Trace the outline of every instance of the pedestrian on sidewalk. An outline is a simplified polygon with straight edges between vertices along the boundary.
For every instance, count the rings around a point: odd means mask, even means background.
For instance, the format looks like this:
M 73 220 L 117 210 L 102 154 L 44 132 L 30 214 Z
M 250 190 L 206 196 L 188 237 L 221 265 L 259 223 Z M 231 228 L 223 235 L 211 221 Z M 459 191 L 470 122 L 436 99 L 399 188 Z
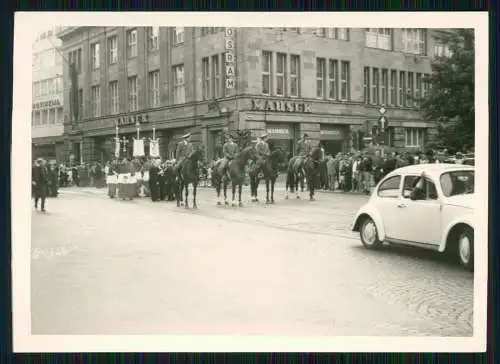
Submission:
M 47 169 L 45 165 L 45 161 L 41 158 L 36 160 L 35 164 L 32 168 L 32 185 L 35 203 L 35 209 L 39 208 L 38 207 L 38 201 L 41 200 L 41 212 L 46 212 L 45 207 L 48 185 L 48 173 Z

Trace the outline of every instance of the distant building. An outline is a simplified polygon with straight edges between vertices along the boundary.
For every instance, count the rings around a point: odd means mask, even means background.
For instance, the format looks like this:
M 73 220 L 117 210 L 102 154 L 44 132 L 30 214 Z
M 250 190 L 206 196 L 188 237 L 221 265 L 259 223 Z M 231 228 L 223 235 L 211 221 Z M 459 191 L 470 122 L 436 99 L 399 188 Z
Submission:
M 60 52 L 61 40 L 56 37 L 56 33 L 60 31 L 60 27 L 55 27 L 40 34 L 32 46 L 32 75 L 33 79 L 32 88 L 32 118 L 31 122 L 32 128 L 32 158 L 42 157 L 51 160 L 62 161 L 61 154 L 64 144 L 63 132 L 64 112 L 63 81 L 62 83 L 63 67 L 62 55 Z
M 211 159 L 219 149 L 224 131 L 249 128 L 255 136 L 267 131 L 276 146 L 290 155 L 294 153 L 297 138 L 306 132 L 314 141 L 322 143 L 329 154 L 361 148 L 378 120 L 380 105 L 386 104 L 389 132 L 388 144 L 398 149 L 420 150 L 432 135 L 434 124 L 422 120 L 415 98 L 425 94 L 427 86 L 423 80 L 431 71 L 432 50 L 444 52 L 431 38 L 432 29 L 274 28 L 136 27 L 72 27 L 61 32 L 62 48 L 67 58 L 77 66 L 79 103 L 71 106 L 69 91 L 64 94 L 64 104 L 69 115 L 76 115 L 70 110 L 77 108 L 78 119 L 65 123 L 66 155 L 72 153 L 87 161 L 112 158 L 116 124 L 121 137 L 131 138 L 136 136 L 136 123 L 140 124 L 140 137 L 151 138 L 154 125 L 163 157 L 172 156 L 178 137 L 190 131 L 198 142 L 204 143 Z M 69 68 L 64 66 L 65 81 L 69 82 Z M 124 147 L 128 154 L 133 143 L 129 142 Z

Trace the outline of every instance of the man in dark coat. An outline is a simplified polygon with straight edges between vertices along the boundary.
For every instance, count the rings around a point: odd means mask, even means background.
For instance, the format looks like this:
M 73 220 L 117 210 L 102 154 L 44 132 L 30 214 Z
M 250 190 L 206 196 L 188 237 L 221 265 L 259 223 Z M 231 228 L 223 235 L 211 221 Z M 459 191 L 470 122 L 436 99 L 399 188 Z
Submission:
M 159 174 L 160 172 L 159 165 L 160 167 L 160 160 L 156 159 L 152 164 L 149 170 L 149 185 L 151 200 L 154 202 L 160 201 L 161 199 L 160 183 L 161 183 Z
M 48 172 L 45 165 L 45 161 L 42 159 L 37 159 L 36 163 L 32 168 L 32 186 L 34 195 L 35 203 L 35 209 L 39 208 L 38 207 L 38 202 L 41 198 L 41 211 L 45 213 L 45 204 L 47 192 L 48 184 Z

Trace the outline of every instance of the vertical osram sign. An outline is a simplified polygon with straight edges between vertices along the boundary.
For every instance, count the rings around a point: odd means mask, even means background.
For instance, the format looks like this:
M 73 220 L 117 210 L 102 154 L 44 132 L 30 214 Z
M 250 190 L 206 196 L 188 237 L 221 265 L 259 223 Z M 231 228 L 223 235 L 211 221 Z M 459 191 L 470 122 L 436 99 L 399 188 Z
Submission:
M 235 54 L 234 49 L 235 51 L 234 38 L 234 28 L 225 28 L 225 83 L 226 89 L 235 89 Z

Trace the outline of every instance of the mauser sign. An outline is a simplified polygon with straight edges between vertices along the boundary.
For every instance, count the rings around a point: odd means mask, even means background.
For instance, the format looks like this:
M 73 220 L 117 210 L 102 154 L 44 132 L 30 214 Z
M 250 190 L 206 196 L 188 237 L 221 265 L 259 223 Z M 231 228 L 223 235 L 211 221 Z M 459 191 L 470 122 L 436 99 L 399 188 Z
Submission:
M 140 124 L 147 123 L 149 122 L 149 118 L 147 114 L 141 114 L 139 115 L 133 115 L 126 117 L 121 117 L 117 118 L 116 123 L 119 126 L 126 126 Z
M 287 112 L 306 113 L 310 113 L 312 112 L 310 104 L 297 102 L 285 101 L 276 101 L 268 100 L 252 99 L 252 110 L 263 111 Z

